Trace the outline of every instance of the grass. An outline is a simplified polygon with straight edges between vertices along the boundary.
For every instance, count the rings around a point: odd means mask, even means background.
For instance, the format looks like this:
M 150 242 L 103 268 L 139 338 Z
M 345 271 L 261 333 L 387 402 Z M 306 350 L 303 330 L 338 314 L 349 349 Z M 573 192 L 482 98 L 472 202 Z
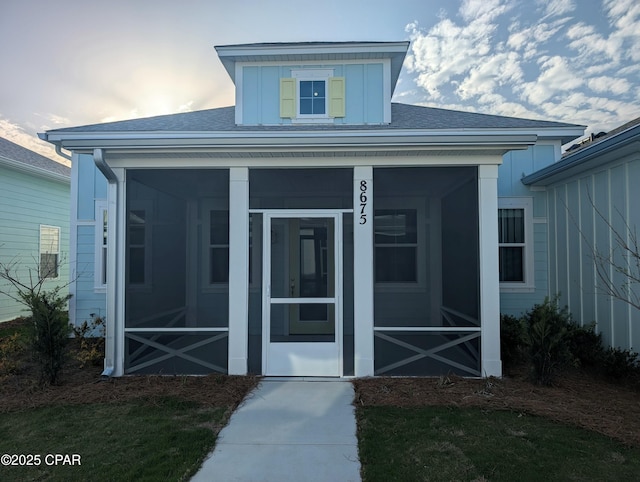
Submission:
M 605 437 L 586 430 L 560 424 L 541 418 L 512 412 L 438 407 L 426 407 L 410 409 L 391 407 L 360 407 L 357 411 L 358 422 L 359 450 L 364 481 L 449 481 L 453 480 L 498 481 L 635 480 L 640 472 L 640 449 L 626 447 Z
M 208 425 L 223 423 L 224 408 L 201 408 L 195 403 L 169 398 L 158 400 L 139 400 L 127 403 L 95 405 L 54 406 L 24 411 L 0 414 L 0 454 L 41 454 L 42 462 L 39 466 L 23 467 L 14 466 L 0 467 L 0 480 L 7 481 L 51 480 L 84 481 L 134 480 L 139 481 L 181 480 L 193 475 L 204 458 L 213 447 L 216 437 Z M 46 454 L 80 454 L 81 466 L 47 466 L 44 462 Z

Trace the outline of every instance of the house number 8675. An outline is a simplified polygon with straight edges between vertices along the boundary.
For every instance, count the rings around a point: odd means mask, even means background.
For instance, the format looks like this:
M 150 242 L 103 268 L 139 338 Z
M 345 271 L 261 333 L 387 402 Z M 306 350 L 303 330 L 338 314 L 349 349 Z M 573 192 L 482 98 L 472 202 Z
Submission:
M 365 211 L 367 204 L 367 181 L 363 179 L 360 183 L 360 194 L 359 196 L 361 212 L 360 216 L 360 220 L 359 224 L 364 225 L 367 221 L 367 215 Z

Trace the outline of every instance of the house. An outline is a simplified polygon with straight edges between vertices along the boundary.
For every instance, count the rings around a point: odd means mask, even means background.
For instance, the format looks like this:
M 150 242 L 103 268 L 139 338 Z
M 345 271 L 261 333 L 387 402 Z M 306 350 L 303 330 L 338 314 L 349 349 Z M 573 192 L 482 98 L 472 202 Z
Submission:
M 69 280 L 68 264 L 64 259 L 69 253 L 70 168 L 5 139 L 0 137 L 0 264 L 11 269 L 21 282 L 29 283 L 29 275 L 35 280 L 41 277 L 46 279 L 43 288 L 48 289 L 66 285 Z M 18 292 L 7 282 L 0 279 L 0 322 L 9 320 L 25 315 L 25 307 L 14 299 Z
M 438 375 L 452 371 L 466 376 L 501 375 L 499 316 L 502 291 L 503 303 L 521 304 L 549 291 L 543 275 L 547 261 L 532 257 L 546 247 L 544 191 L 531 193 L 519 179 L 560 160 L 562 145 L 583 134 L 583 125 L 486 115 L 391 103 L 409 42 L 314 42 L 229 45 L 215 47 L 236 88 L 235 106 L 48 131 L 40 137 L 72 153 L 72 245 L 78 277 L 72 286 L 72 317 L 78 323 L 94 314 L 107 315 L 105 375 L 152 373 L 250 373 L 284 376 Z
M 560 304 L 567 307 L 576 319 L 586 323 L 594 321 L 606 344 L 624 349 L 638 349 L 640 345 L 640 310 L 631 305 L 640 306 L 640 272 L 637 230 L 640 226 L 640 192 L 636 185 L 640 180 L 640 117 L 604 135 L 591 136 L 586 143 L 571 150 L 558 162 L 525 176 L 522 181 L 531 190 L 541 190 L 548 213 L 549 293 L 560 293 Z M 618 289 L 618 294 L 612 297 L 608 288 Z M 628 270 L 629 277 L 613 266 Z M 630 252 L 621 248 L 625 245 L 630 246 Z

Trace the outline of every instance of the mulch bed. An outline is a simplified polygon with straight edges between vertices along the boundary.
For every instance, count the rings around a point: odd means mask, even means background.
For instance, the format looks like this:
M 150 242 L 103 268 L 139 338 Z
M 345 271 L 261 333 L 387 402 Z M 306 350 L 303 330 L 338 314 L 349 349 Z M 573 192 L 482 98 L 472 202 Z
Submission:
M 453 376 L 437 378 L 382 378 L 358 379 L 354 381 L 357 406 L 387 406 L 410 407 L 432 406 L 475 407 L 497 410 L 510 410 L 540 416 L 592 430 L 631 446 L 640 446 L 640 391 L 606 382 L 576 371 L 562 374 L 552 388 L 533 385 L 523 374 L 503 378 L 467 379 Z
M 151 375 L 129 376 L 102 380 L 101 376 L 102 366 L 82 365 L 76 356 L 80 347 L 78 339 L 69 342 L 67 361 L 62 371 L 61 383 L 56 386 L 39 384 L 39 371 L 26 350 L 20 353 L 18 359 L 18 369 L 9 373 L 0 373 L 0 413 L 23 410 L 45 406 L 124 402 L 136 399 L 147 399 L 151 400 L 164 397 L 174 397 L 199 403 L 203 406 L 228 408 L 230 412 L 237 407 L 248 393 L 259 381 L 258 377 L 247 376 L 208 375 L 204 376 L 169 376 Z M 4 329 L 22 323 L 22 319 L 1 324 Z
M 386 405 L 402 407 L 436 406 L 473 407 L 515 411 L 540 416 L 592 430 L 632 446 L 640 446 L 640 390 L 610 383 L 577 371 L 562 374 L 553 387 L 536 386 L 527 380 L 526 372 L 521 371 L 500 379 L 467 379 L 454 376 L 435 378 L 367 378 L 354 380 L 356 406 L 371 406 Z M 259 381 L 259 377 L 214 375 L 202 376 L 129 376 L 101 381 L 101 366 L 82 366 L 74 355 L 79 345 L 73 341 L 70 345 L 69 359 L 63 371 L 61 386 L 41 386 L 38 382 L 37 368 L 25 353 L 21 358 L 19 369 L 14 373 L 0 375 L 0 413 L 52 405 L 73 404 L 114 403 L 138 399 L 154 399 L 160 397 L 176 397 L 208 406 L 226 407 L 231 411 L 239 405 L 247 394 Z

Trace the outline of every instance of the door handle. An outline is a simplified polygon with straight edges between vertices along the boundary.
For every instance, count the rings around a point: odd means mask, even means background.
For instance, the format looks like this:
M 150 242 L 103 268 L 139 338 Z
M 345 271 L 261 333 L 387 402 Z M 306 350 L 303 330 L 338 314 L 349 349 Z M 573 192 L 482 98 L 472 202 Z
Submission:
M 290 281 L 290 293 L 291 297 L 294 297 L 295 287 L 295 278 L 291 278 Z

